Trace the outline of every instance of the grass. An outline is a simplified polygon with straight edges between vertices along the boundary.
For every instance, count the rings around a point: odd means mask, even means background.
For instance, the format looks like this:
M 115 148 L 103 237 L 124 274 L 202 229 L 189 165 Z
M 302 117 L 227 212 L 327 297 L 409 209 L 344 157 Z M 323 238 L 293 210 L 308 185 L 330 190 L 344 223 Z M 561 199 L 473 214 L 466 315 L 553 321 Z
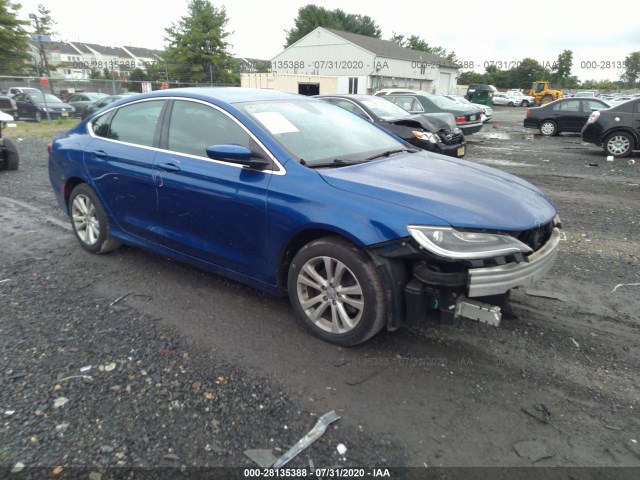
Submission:
M 15 124 L 16 128 L 8 127 L 2 129 L 2 135 L 12 139 L 21 138 L 31 138 L 35 137 L 52 138 L 58 134 L 70 129 L 79 123 L 80 119 L 67 118 L 65 119 L 59 119 L 51 120 L 51 125 L 45 118 L 39 123 L 31 121 L 20 121 L 8 122 Z

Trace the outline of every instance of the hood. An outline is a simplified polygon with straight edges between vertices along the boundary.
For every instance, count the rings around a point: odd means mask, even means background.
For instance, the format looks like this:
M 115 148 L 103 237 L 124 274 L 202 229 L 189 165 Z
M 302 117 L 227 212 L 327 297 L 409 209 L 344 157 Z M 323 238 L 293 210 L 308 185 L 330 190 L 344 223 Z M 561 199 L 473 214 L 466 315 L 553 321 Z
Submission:
M 364 196 L 382 200 L 440 219 L 452 227 L 511 231 L 519 231 L 535 227 L 548 222 L 557 214 L 555 208 L 544 194 L 532 184 L 507 173 L 467 161 L 426 152 L 397 154 L 390 158 L 339 168 L 317 170 L 326 182 L 336 188 Z M 415 221 L 415 216 L 411 214 L 411 221 Z
M 425 131 L 435 132 L 443 130 L 448 131 L 452 130 L 456 128 L 455 117 L 450 113 L 428 113 L 424 114 L 417 114 L 409 115 L 397 118 L 386 118 L 385 120 L 390 123 L 397 125 L 412 126 L 421 126 Z

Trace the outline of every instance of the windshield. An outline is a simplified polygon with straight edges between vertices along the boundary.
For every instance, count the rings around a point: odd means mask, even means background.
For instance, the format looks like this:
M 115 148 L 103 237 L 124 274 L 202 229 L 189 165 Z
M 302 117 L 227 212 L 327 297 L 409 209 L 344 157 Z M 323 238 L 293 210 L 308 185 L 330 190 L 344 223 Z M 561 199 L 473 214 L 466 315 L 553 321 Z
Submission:
M 404 144 L 382 131 L 370 122 L 339 107 L 323 101 L 299 100 L 256 102 L 234 105 L 263 126 L 266 131 L 282 146 L 299 160 L 303 160 L 309 166 L 344 164 L 362 162 L 381 152 L 404 148 Z M 334 163 L 335 159 L 341 162 Z
M 44 103 L 46 97 L 46 102 L 49 103 L 61 103 L 60 99 L 51 94 L 47 94 L 43 95 L 43 94 L 39 92 L 37 93 L 30 93 L 28 94 L 31 99 L 35 102 L 40 103 Z
M 405 116 L 412 115 L 407 111 L 395 104 L 381 97 L 373 97 L 362 100 L 362 104 L 369 108 L 374 114 L 383 119 L 407 117 Z

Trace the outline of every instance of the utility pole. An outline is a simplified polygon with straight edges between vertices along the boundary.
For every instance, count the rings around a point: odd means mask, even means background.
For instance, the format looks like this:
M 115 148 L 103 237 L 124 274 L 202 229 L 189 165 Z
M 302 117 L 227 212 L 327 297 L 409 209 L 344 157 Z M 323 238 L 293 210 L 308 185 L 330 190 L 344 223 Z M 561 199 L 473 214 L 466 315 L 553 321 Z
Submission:
M 38 36 L 39 50 L 41 61 L 41 65 L 44 65 L 44 67 L 47 77 L 51 80 L 51 76 L 47 57 L 42 39 L 42 34 L 40 28 L 39 17 L 32 13 L 30 13 L 29 18 L 35 21 L 36 25 L 36 33 Z M 51 93 L 53 93 L 53 85 L 51 81 L 49 82 Z

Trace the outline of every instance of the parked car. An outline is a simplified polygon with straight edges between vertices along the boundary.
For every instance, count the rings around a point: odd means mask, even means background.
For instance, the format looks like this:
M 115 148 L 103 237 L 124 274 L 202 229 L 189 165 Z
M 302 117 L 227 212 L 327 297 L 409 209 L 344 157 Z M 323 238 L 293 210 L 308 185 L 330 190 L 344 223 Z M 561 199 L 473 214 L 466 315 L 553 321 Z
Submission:
M 520 105 L 521 99 L 505 93 L 500 92 L 496 92 L 493 96 L 493 101 L 494 105 L 499 106 L 505 106 L 514 107 Z
M 603 147 L 606 154 L 619 158 L 628 156 L 635 150 L 640 149 L 640 97 L 617 105 L 608 109 L 592 112 L 581 131 L 582 140 Z
M 572 96 L 575 97 L 596 97 L 596 93 L 592 91 L 579 91 L 581 92 L 577 92 Z
M 15 101 L 12 97 L 4 95 L 0 95 L 0 111 L 12 116 L 13 117 L 17 116 L 17 105 Z
M 510 90 L 506 92 L 508 96 L 514 97 L 518 101 L 517 105 L 527 107 L 535 105 L 535 97 L 527 95 L 517 90 Z
M 526 116 L 523 123 L 525 128 L 529 128 L 538 129 L 542 135 L 551 136 L 564 132 L 580 132 L 582 128 L 589 118 L 592 111 L 606 109 L 612 107 L 609 103 L 597 98 L 563 98 L 539 107 L 531 107 L 527 109 Z
M 81 114 L 86 107 L 92 104 L 102 98 L 106 97 L 107 94 L 96 92 L 84 92 L 80 93 L 75 93 L 71 95 L 64 101 L 75 108 L 77 116 L 81 116 Z
M 13 116 L 0 111 L 0 170 L 17 170 L 19 167 L 19 155 L 17 146 L 12 140 L 2 137 L 2 131 L 7 123 L 13 121 Z
M 437 95 L 422 91 L 414 91 L 398 89 L 385 89 L 380 91 L 376 92 L 375 96 L 383 96 L 394 103 L 413 114 L 430 113 L 449 113 L 453 114 L 457 125 L 463 132 L 465 136 L 473 134 L 481 130 L 483 124 L 479 113 L 477 109 L 462 105 L 442 95 Z
M 48 114 L 49 118 L 53 119 L 63 117 L 69 117 L 74 115 L 75 111 L 74 107 L 63 102 L 51 94 L 43 94 L 39 91 L 37 94 L 31 93 L 25 93 L 17 94 L 14 98 L 18 108 L 18 116 L 20 119 L 27 118 L 40 122 L 43 118 L 46 119 Z
M 13 96 L 24 93 L 29 93 L 33 94 L 42 93 L 40 89 L 36 88 L 28 87 L 10 87 L 8 90 L 8 94 L 9 96 Z
M 369 95 L 348 95 L 322 95 L 317 98 L 334 104 L 359 115 L 373 122 L 396 135 L 413 146 L 437 153 L 458 157 L 465 156 L 466 143 L 463 133 L 456 125 L 453 115 L 446 113 L 422 114 L 412 114 L 383 98 Z
M 385 327 L 392 330 L 414 322 L 450 320 L 459 317 L 499 324 L 500 310 L 485 302 L 504 298 L 511 288 L 531 284 L 552 268 L 562 233 L 554 205 L 539 189 L 518 177 L 475 163 L 409 147 L 395 136 L 359 116 L 315 98 L 274 91 L 243 88 L 188 88 L 161 90 L 119 100 L 51 142 L 49 157 L 49 176 L 57 202 L 68 215 L 79 244 L 89 252 L 104 253 L 124 242 L 180 260 L 275 294 L 288 295 L 295 313 L 305 327 L 323 340 L 344 346 L 363 342 Z
M 102 108 L 122 98 L 125 98 L 125 95 L 113 95 L 101 97 L 94 102 L 84 107 L 80 112 L 79 116 L 83 119 Z
M 455 95 L 445 95 L 446 97 L 459 103 L 466 106 L 470 105 L 475 107 L 479 109 L 484 116 L 481 119 L 483 123 L 490 121 L 493 116 L 493 108 L 490 106 L 481 104 L 477 104 L 473 103 L 468 100 L 463 96 Z

